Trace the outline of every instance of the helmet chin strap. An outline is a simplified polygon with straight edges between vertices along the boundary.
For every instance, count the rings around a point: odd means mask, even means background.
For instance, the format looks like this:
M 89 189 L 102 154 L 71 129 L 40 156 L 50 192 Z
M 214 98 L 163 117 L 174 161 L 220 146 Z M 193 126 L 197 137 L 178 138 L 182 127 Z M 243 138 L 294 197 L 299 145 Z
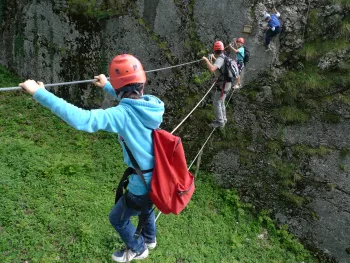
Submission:
M 142 88 L 140 92 L 141 96 L 145 95 L 144 94 L 144 90 L 145 82 L 142 86 Z
M 145 84 L 143 84 L 141 90 L 139 91 L 135 89 L 136 90 L 132 91 L 141 96 L 143 96 L 144 92 L 144 88 Z
M 130 92 L 130 90 L 126 91 L 119 91 L 117 97 L 117 101 L 120 102 L 122 98 L 125 93 Z M 145 84 L 143 84 L 141 89 L 139 91 L 136 89 L 132 90 L 132 92 L 134 92 L 139 95 L 143 96 L 144 92 L 144 88 Z
M 120 91 L 117 97 L 117 101 L 120 102 L 125 92 L 124 91 Z

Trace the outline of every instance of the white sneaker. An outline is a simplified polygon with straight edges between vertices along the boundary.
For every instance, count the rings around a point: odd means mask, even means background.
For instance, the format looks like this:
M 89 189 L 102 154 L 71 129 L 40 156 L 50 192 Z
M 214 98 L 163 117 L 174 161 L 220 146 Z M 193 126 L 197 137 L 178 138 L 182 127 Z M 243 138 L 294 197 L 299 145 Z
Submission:
M 154 249 L 156 247 L 157 243 L 156 238 L 154 242 L 147 243 L 146 241 L 145 245 L 146 245 L 148 249 Z
M 113 253 L 112 256 L 112 260 L 116 262 L 127 262 L 127 258 L 129 262 L 130 261 L 134 259 L 136 260 L 140 260 L 148 257 L 149 253 L 149 251 L 147 247 L 145 247 L 145 250 L 141 252 L 137 253 L 136 253 L 129 249 L 125 249 L 119 250 Z

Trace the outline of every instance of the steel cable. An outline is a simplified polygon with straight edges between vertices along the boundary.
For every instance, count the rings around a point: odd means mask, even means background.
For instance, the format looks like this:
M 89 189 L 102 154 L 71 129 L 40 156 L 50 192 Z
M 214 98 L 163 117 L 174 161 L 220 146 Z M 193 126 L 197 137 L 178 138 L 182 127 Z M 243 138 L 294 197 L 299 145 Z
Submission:
M 91 83 L 96 81 L 96 79 L 90 79 L 88 80 L 73 81 L 67 82 L 55 83 L 49 84 L 45 84 L 45 87 L 62 86 L 70 85 L 87 83 Z M 201 61 L 202 59 L 198 60 L 197 60 L 189 62 L 176 65 L 172 66 L 166 67 L 161 68 L 147 71 L 145 71 L 145 73 L 149 73 L 154 72 L 165 70 L 192 64 Z M 0 88 L 0 92 L 3 91 L 13 91 L 20 90 L 23 88 L 19 87 L 3 87 L 5 88 Z

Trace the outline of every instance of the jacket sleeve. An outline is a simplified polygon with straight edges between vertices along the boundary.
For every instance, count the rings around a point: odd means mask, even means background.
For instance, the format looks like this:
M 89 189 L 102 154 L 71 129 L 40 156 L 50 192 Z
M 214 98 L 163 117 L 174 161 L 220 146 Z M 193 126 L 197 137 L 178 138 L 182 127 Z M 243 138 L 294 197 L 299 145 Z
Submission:
M 105 85 L 103 89 L 105 90 L 103 91 L 105 91 L 111 95 L 116 98 L 117 96 L 115 91 L 110 82 L 108 81 Z
M 35 92 L 33 97 L 37 101 L 44 106 L 48 108 L 55 114 L 62 119 L 71 126 L 76 129 L 88 132 L 95 132 L 101 130 L 118 133 L 124 126 L 125 121 L 127 117 L 125 109 L 121 106 L 109 108 L 105 110 L 101 109 L 91 110 L 85 110 L 75 106 L 56 96 L 48 91 L 44 89 L 40 89 Z

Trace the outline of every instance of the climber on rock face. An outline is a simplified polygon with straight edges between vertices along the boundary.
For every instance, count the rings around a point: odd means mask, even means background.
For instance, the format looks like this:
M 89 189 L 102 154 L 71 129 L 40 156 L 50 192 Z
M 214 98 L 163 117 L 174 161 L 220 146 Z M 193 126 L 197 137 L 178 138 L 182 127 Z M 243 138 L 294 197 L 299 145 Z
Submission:
M 225 102 L 226 94 L 231 90 L 232 83 L 224 79 L 225 62 L 224 45 L 221 41 L 216 41 L 213 46 L 214 55 L 210 57 L 216 61 L 213 65 L 207 57 L 203 57 L 207 67 L 211 73 L 215 74 L 218 78 L 216 85 L 216 90 L 214 96 L 213 102 L 215 115 L 215 120 L 209 125 L 214 128 L 220 127 L 224 127 L 227 121 L 226 114 L 226 109 Z
M 277 35 L 281 32 L 281 25 L 279 20 L 280 14 L 276 9 L 277 8 L 273 8 L 274 14 L 271 14 L 271 15 L 265 12 L 264 16 L 264 20 L 268 23 L 266 27 L 264 28 L 267 30 L 265 39 L 266 51 L 270 51 L 271 49 L 270 44 L 271 38 L 276 36 Z
M 233 42 L 234 46 L 231 44 L 229 44 L 229 48 L 230 47 L 232 51 L 236 53 L 236 58 L 237 64 L 239 71 L 239 73 L 241 73 L 244 67 L 244 59 L 245 55 L 244 42 L 245 42 L 244 38 L 240 37 L 236 40 L 235 38 Z M 239 88 L 241 87 L 240 76 L 240 74 L 237 79 L 237 82 L 235 88 Z

